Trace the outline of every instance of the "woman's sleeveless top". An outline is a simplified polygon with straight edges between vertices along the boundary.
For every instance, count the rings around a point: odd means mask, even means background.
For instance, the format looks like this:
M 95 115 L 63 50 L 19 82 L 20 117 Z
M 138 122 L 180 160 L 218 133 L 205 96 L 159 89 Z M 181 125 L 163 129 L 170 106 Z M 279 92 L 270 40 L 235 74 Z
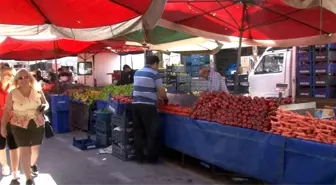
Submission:
M 21 92 L 17 89 L 15 89 L 11 91 L 13 104 L 13 109 L 12 116 L 10 122 L 13 125 L 24 128 L 27 128 L 30 121 L 30 120 L 34 120 L 35 124 L 36 123 L 37 127 L 43 126 L 44 124 L 44 115 L 38 113 L 37 111 L 38 107 L 42 104 L 41 99 L 41 94 L 38 92 L 32 89 L 30 94 L 29 97 L 24 97 Z

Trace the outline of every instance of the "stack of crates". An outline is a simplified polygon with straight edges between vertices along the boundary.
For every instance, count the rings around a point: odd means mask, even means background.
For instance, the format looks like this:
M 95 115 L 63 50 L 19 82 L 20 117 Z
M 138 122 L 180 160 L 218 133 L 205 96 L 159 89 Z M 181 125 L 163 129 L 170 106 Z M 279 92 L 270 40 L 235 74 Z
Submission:
M 69 96 L 65 95 L 59 95 L 55 94 L 57 95 L 50 95 L 51 109 L 52 115 L 52 119 L 51 123 L 54 131 L 56 133 L 66 133 L 70 131 L 69 126 L 69 120 L 70 100 Z
M 312 47 L 310 46 L 301 46 L 303 47 L 298 47 L 297 52 L 297 92 L 298 96 L 307 97 L 311 97 L 313 93 L 313 85 L 312 83 L 314 78 L 313 74 L 312 53 Z
M 123 115 L 112 115 L 111 121 L 112 133 L 112 155 L 124 161 L 127 161 L 133 159 L 135 155 L 134 144 L 133 124 L 133 120 L 131 111 L 127 110 L 126 110 L 121 114 Z
M 328 44 L 324 45 L 318 45 L 312 46 L 312 50 L 313 76 L 314 76 L 313 83 L 313 96 L 317 98 L 336 98 L 335 94 L 336 88 L 335 89 L 336 81 L 336 48 L 336 44 Z
M 107 112 L 97 111 L 95 112 L 96 116 L 95 124 L 96 138 L 96 143 L 97 147 L 106 147 L 110 146 L 112 141 L 111 142 L 112 137 L 111 132 L 111 113 Z
M 191 92 L 191 78 L 189 74 L 182 73 L 178 73 L 177 78 L 177 91 L 180 93 L 186 93 Z
M 206 66 L 210 65 L 210 55 L 204 54 L 191 54 L 193 55 L 183 56 L 182 55 L 182 59 L 186 68 L 186 72 L 189 73 L 191 77 L 199 77 L 199 71 L 198 73 L 200 66 L 208 65 Z

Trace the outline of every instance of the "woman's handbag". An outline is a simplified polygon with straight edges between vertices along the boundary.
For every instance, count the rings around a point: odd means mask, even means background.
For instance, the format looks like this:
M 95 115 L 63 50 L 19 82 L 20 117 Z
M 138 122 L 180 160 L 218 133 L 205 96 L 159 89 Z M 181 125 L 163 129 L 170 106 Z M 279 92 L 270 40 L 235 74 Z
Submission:
M 53 137 L 54 136 L 54 132 L 48 117 L 47 116 L 43 116 L 45 117 L 45 137 L 48 139 Z

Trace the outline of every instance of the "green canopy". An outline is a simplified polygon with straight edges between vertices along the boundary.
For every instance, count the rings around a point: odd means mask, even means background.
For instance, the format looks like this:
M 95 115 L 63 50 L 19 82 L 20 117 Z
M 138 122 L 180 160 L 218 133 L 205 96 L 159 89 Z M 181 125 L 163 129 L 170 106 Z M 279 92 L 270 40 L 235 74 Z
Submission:
M 180 32 L 162 27 L 158 26 L 156 26 L 149 34 L 148 42 L 151 44 L 155 45 L 159 44 L 163 44 L 176 41 L 192 38 L 196 37 L 195 36 Z M 144 41 L 144 35 L 143 30 L 139 30 L 117 38 L 117 40 L 123 40 L 136 42 L 141 43 Z

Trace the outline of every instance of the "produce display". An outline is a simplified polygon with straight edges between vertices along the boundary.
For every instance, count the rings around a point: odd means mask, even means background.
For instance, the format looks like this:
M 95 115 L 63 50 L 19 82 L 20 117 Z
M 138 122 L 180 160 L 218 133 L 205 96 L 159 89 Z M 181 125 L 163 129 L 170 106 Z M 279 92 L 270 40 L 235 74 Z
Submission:
M 132 98 L 129 96 L 116 96 L 112 97 L 112 100 L 118 101 L 122 103 L 132 103 Z
M 189 108 L 184 107 L 174 104 L 170 104 L 166 105 L 160 104 L 159 107 L 158 106 L 160 112 L 164 112 L 178 115 L 185 116 L 190 116 L 191 112 L 191 109 Z
M 93 104 L 95 100 L 97 100 L 99 96 L 101 93 L 100 91 L 90 90 L 81 90 L 83 91 L 79 91 L 72 94 L 72 96 L 73 100 L 82 102 L 87 105 L 89 106 Z
M 99 95 L 98 99 L 103 100 L 108 100 L 109 93 L 110 95 L 111 93 L 112 97 L 117 96 L 131 96 L 132 94 L 133 89 L 133 85 L 131 84 L 129 85 L 122 85 L 118 86 L 114 85 L 108 85 L 103 88 L 100 95 Z
M 42 91 L 48 93 L 46 92 L 50 92 L 55 85 L 56 84 L 45 84 L 42 89 Z
M 255 98 L 243 96 L 235 95 L 228 94 L 224 92 L 202 92 L 199 99 L 195 104 L 192 109 L 191 116 L 193 119 L 197 119 L 221 123 L 222 124 L 227 124 L 240 127 L 253 129 L 261 131 L 268 131 L 271 129 L 270 114 L 276 110 L 281 103 L 272 99 L 268 99 L 255 97 Z
M 315 141 L 330 144 L 336 144 L 336 121 L 332 120 L 319 119 L 314 117 L 307 112 L 305 116 L 286 110 L 279 109 L 276 111 L 276 115 L 271 116 L 271 121 L 272 125 L 271 132 L 282 135 L 287 137 L 298 138 Z

